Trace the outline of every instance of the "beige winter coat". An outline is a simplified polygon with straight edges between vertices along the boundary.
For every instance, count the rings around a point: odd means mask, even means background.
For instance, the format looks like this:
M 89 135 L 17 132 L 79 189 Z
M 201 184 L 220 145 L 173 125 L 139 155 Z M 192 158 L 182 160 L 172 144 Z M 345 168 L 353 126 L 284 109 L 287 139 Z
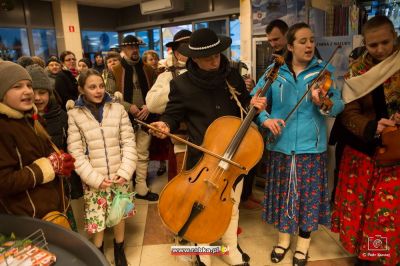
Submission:
M 148 92 L 146 98 L 146 102 L 148 109 L 151 113 L 155 113 L 160 114 L 164 113 L 167 104 L 169 100 L 168 97 L 170 90 L 170 82 L 173 78 L 173 75 L 171 71 L 166 71 L 160 74 L 159 74 L 155 82 L 151 88 Z M 169 53 L 166 62 L 166 68 L 168 69 L 172 67 L 185 67 L 185 64 L 183 62 L 179 62 L 174 58 L 173 54 Z M 181 69 L 175 72 L 178 75 L 182 74 L 188 70 L 185 69 Z
M 157 79 L 154 84 L 148 92 L 146 98 L 146 102 L 148 109 L 151 113 L 155 113 L 160 114 L 164 113 L 167 104 L 169 100 L 168 96 L 170 92 L 170 82 L 173 78 L 173 75 L 171 71 L 166 71 L 158 75 Z M 169 70 L 172 67 L 177 67 L 181 69 L 175 71 L 177 75 L 182 74 L 187 71 L 184 67 L 185 67 L 185 63 L 176 60 L 173 54 L 169 52 L 166 62 L 166 66 Z M 177 153 L 186 151 L 186 145 L 173 140 L 174 148 L 174 152 Z M 179 135 L 180 137 L 184 136 Z
M 83 182 L 92 187 L 99 188 L 104 179 L 108 178 L 112 179 L 116 176 L 120 176 L 129 181 L 136 169 L 137 155 L 135 140 L 135 136 L 127 113 L 121 104 L 114 102 L 109 99 L 104 106 L 103 117 L 100 124 L 95 118 L 87 107 L 85 107 L 80 96 L 76 102 L 70 101 L 67 104 L 68 116 L 68 150 L 76 160 L 75 165 L 76 171 L 81 178 Z

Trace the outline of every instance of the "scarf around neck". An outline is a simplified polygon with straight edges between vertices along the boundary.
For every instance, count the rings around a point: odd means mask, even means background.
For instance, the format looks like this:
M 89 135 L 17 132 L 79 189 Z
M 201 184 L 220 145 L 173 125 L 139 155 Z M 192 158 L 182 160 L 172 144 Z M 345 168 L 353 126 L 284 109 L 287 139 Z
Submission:
M 188 74 L 191 79 L 200 87 L 204 89 L 218 89 L 216 88 L 226 87 L 226 80 L 231 71 L 228 59 L 221 53 L 221 60 L 219 69 L 216 71 L 207 71 L 200 69 L 198 65 L 190 57 L 186 64 L 188 70 Z
M 389 115 L 390 115 L 399 110 L 400 106 L 400 53 L 398 49 L 390 56 L 381 62 L 379 63 L 374 62 L 368 53 L 358 59 L 350 66 L 350 70 L 344 85 L 342 92 L 342 96 L 345 103 L 349 103 L 362 97 L 368 94 L 374 90 L 379 86 L 383 84 L 385 97 Z

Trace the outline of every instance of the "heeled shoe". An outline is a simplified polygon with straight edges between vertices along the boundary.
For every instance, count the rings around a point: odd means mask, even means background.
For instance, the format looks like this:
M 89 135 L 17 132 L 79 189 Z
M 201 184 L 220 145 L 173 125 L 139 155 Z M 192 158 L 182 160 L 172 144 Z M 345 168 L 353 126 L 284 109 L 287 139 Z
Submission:
M 304 252 L 298 251 L 297 250 L 294 252 L 293 259 L 293 264 L 291 265 L 296 266 L 305 266 L 307 264 L 308 258 L 308 253 L 306 254 L 302 253 Z M 295 257 L 296 254 L 300 254 L 304 256 L 306 257 L 304 259 L 300 259 Z
M 271 261 L 274 263 L 278 263 L 283 260 L 286 254 L 290 248 L 290 244 L 286 249 L 280 246 L 274 246 L 272 251 L 271 254 Z M 281 249 L 285 252 L 281 253 L 278 253 L 274 250 L 278 248 Z

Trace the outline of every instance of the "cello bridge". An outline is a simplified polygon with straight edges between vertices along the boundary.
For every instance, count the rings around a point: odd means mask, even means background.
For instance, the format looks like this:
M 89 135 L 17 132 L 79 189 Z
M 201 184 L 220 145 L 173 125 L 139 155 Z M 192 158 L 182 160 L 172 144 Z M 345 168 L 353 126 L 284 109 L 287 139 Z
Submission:
M 209 180 L 211 179 L 206 179 L 203 181 L 207 183 L 207 185 L 210 185 L 217 190 L 219 189 L 218 185 L 215 183 L 211 181 Z

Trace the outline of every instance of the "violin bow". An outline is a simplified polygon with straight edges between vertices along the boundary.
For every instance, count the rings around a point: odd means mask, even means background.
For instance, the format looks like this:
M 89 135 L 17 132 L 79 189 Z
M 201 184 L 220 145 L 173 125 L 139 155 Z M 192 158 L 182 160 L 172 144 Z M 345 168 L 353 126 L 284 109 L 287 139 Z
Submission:
M 135 118 L 134 121 L 141 125 L 142 125 L 150 129 L 166 135 L 167 136 L 171 138 L 187 145 L 198 150 L 199 150 L 212 156 L 226 162 L 239 168 L 243 170 L 247 170 L 247 168 L 234 161 L 227 159 L 220 155 L 208 150 L 203 147 L 190 142 L 173 134 L 165 132 L 153 126 Z
M 333 52 L 329 59 L 326 63 L 323 68 L 319 73 L 317 77 L 313 80 L 302 97 L 300 99 L 295 106 L 289 113 L 284 120 L 285 124 L 288 120 L 298 108 L 307 95 L 310 91 L 313 85 L 317 82 L 324 72 L 324 71 L 333 58 L 337 51 L 339 49 L 343 46 L 339 45 L 338 45 Z

